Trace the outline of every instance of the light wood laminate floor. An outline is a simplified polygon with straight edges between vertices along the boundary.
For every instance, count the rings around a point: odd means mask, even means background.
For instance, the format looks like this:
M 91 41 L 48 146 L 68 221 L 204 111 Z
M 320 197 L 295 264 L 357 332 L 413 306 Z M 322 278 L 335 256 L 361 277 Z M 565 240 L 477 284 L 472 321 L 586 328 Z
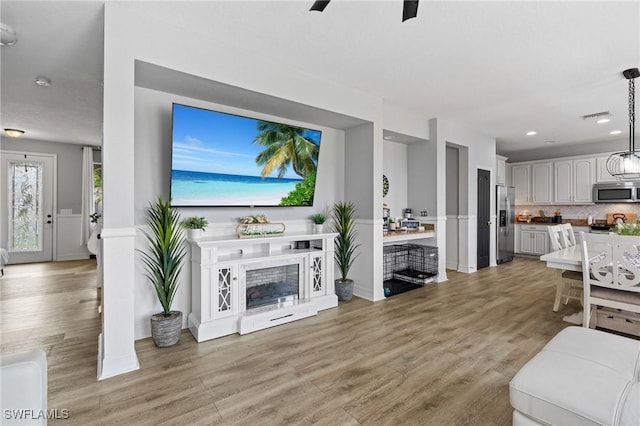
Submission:
M 374 303 L 356 298 L 311 318 L 242 336 L 234 335 L 198 344 L 186 329 L 178 345 L 163 349 L 155 348 L 150 338 L 135 342 L 141 368 L 137 371 L 100 382 L 96 381 L 97 339 L 100 329 L 95 269 L 93 261 L 81 261 L 5 266 L 5 276 L 0 282 L 1 353 L 41 347 L 48 353 L 49 409 L 69 409 L 69 419 L 49 421 L 51 425 L 155 425 L 226 424 L 259 425 L 321 424 L 332 425 L 382 424 L 395 425 L 507 425 L 512 422 L 507 384 L 517 370 L 555 334 L 568 325 L 561 318 L 580 309 L 576 301 L 562 306 L 557 314 L 552 311 L 555 290 L 554 273 L 538 260 L 517 258 L 513 262 L 467 274 L 448 271 L 449 280 Z

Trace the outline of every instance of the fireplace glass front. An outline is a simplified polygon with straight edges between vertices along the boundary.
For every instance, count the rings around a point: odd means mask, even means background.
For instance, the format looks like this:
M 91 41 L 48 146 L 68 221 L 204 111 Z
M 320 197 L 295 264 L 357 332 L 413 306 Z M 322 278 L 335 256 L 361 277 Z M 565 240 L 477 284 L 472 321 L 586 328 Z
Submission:
M 280 266 L 254 269 L 246 271 L 246 310 L 268 305 L 275 305 L 294 301 L 298 300 L 299 294 L 299 264 L 292 264 Z

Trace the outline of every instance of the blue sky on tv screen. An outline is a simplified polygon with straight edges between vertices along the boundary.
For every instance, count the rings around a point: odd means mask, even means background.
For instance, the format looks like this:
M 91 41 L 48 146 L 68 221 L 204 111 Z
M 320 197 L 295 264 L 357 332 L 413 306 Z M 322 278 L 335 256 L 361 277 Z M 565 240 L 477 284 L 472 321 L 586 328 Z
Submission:
M 258 134 L 257 125 L 259 120 L 255 119 L 187 106 L 175 104 L 173 111 L 173 140 L 172 169 L 179 170 L 229 174 L 248 176 L 261 176 L 262 167 L 256 164 L 255 158 L 265 147 L 261 145 L 252 143 Z M 314 141 L 319 145 L 321 132 L 316 130 L 306 129 L 305 136 Z M 290 168 L 283 178 L 302 179 Z M 277 177 L 276 169 L 269 177 Z

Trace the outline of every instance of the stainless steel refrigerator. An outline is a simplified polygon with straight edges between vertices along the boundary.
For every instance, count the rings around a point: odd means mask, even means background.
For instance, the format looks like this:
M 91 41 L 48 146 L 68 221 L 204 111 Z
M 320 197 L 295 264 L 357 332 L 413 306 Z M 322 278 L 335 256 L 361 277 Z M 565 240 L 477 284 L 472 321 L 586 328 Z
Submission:
M 514 255 L 515 231 L 515 198 L 514 187 L 509 187 L 498 184 L 496 193 L 498 224 L 497 222 L 496 259 L 497 263 L 500 264 L 512 260 Z

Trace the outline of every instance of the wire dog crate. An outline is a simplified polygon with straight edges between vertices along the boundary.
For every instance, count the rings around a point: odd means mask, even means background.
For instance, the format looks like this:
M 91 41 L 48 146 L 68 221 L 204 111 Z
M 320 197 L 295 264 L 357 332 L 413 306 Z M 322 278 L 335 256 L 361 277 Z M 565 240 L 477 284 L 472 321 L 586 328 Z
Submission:
M 383 251 L 384 289 L 384 293 L 387 297 L 420 287 L 428 283 L 433 282 L 438 270 L 438 251 L 436 247 L 412 244 L 404 244 L 400 245 L 392 245 L 384 246 Z

